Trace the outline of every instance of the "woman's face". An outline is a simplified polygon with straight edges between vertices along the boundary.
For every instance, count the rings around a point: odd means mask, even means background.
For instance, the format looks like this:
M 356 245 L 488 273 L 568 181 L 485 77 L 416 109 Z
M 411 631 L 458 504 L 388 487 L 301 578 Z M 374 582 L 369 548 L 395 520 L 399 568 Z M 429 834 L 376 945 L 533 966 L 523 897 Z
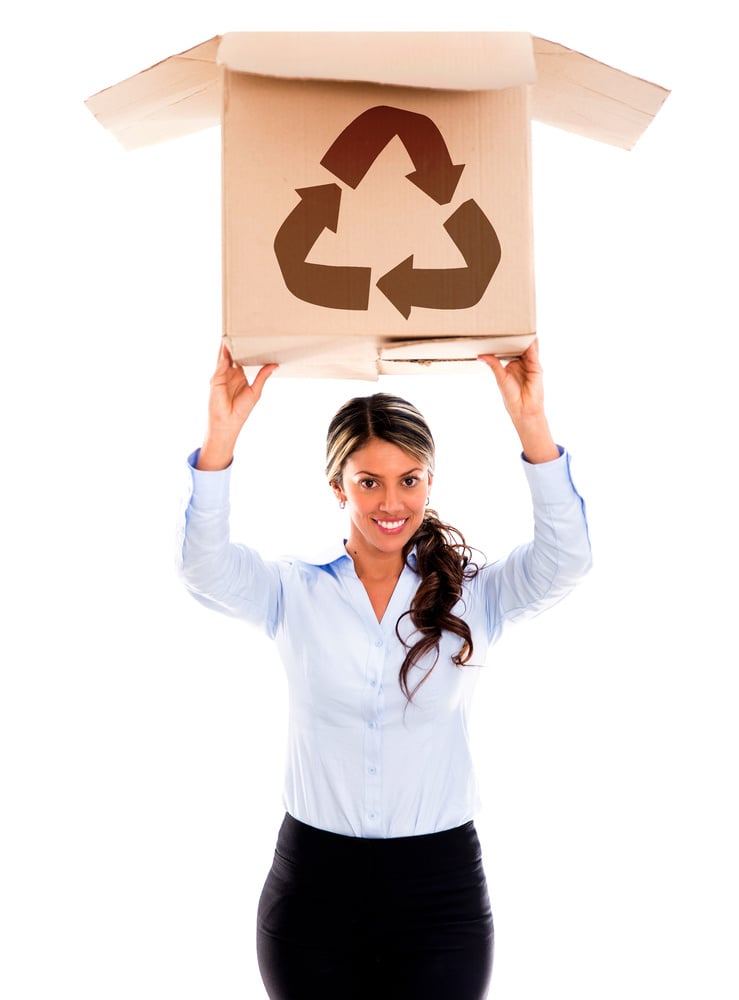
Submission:
M 423 519 L 432 478 L 427 466 L 419 464 L 418 460 L 394 444 L 378 439 L 371 439 L 366 445 L 351 454 L 345 463 L 342 474 L 342 484 L 333 486 L 337 496 L 346 502 L 351 522 L 348 546 L 352 553 L 371 557 L 399 554 L 405 544 L 418 528 Z

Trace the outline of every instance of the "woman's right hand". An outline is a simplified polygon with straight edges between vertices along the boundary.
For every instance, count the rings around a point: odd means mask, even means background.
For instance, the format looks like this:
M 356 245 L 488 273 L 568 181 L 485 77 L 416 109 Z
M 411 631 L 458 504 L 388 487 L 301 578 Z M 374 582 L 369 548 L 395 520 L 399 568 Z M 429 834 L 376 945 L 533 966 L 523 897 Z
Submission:
M 234 447 L 241 429 L 259 400 L 266 381 L 278 366 L 274 364 L 265 365 L 259 371 L 250 385 L 242 367 L 234 362 L 226 345 L 222 344 L 216 369 L 210 381 L 210 392 L 208 408 L 208 427 L 205 441 L 200 451 L 197 468 L 201 470 L 212 471 L 226 468 L 232 460 Z

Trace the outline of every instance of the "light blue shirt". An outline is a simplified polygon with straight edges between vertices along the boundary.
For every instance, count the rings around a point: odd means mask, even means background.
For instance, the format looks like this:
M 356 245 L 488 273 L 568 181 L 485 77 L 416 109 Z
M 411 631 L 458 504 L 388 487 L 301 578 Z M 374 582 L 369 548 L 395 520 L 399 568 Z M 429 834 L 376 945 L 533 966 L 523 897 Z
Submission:
M 316 828 L 358 837 L 381 838 L 427 834 L 457 827 L 474 817 L 479 802 L 468 737 L 469 711 L 479 669 L 506 624 L 535 614 L 563 598 L 590 568 L 591 556 L 584 505 L 571 480 L 568 455 L 538 466 L 522 461 L 534 504 L 534 541 L 516 548 L 507 558 L 484 566 L 464 587 L 463 598 L 453 610 L 468 622 L 474 642 L 473 665 L 456 667 L 450 658 L 462 645 L 458 636 L 442 634 L 438 663 L 409 704 L 399 686 L 398 675 L 406 651 L 395 633 L 397 620 L 407 610 L 419 582 L 412 554 L 401 574 L 381 622 L 377 620 L 366 591 L 343 544 L 320 563 L 291 557 L 267 562 L 255 550 L 229 541 L 229 470 L 202 473 L 194 468 L 198 452 L 190 457 L 192 490 L 179 528 L 178 567 L 189 591 L 204 605 L 261 627 L 277 644 L 288 678 L 289 717 L 284 806 L 293 817 Z M 412 689 L 431 663 L 414 667 L 408 680 Z M 401 634 L 407 639 L 413 627 L 407 617 L 401 622 Z

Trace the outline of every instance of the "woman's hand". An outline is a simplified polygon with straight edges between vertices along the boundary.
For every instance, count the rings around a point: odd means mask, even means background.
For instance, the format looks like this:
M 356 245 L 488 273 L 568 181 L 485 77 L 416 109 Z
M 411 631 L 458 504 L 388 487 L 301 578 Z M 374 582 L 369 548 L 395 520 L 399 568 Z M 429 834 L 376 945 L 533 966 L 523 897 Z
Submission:
M 543 372 L 539 359 L 538 342 L 535 338 L 520 358 L 510 361 L 505 365 L 494 355 L 480 355 L 479 359 L 489 366 L 493 372 L 505 406 L 514 423 L 528 416 L 535 416 L 544 411 Z
M 269 377 L 278 366 L 274 364 L 263 366 L 250 385 L 242 367 L 234 362 L 226 345 L 222 344 L 216 369 L 210 381 L 210 392 L 208 408 L 208 427 L 205 441 L 201 449 L 197 464 L 198 469 L 209 471 L 226 468 L 232 460 L 234 447 L 241 429 L 259 400 L 265 383 Z
M 506 409 L 520 437 L 526 459 L 534 464 L 558 458 L 560 453 L 550 433 L 544 409 L 543 371 L 539 361 L 538 342 L 535 338 L 520 358 L 510 361 L 505 365 L 494 355 L 480 355 L 479 360 L 483 361 L 493 372 Z

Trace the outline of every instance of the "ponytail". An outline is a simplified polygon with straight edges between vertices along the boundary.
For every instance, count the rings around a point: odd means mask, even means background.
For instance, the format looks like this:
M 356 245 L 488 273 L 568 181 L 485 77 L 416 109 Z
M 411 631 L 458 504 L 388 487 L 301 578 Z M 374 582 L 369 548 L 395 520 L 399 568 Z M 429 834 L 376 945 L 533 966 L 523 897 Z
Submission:
M 409 609 L 401 615 L 396 624 L 396 633 L 407 651 L 399 673 L 399 685 L 410 703 L 415 693 L 428 679 L 438 660 L 442 631 L 448 631 L 459 637 L 463 643 L 458 652 L 452 656 L 452 662 L 459 667 L 469 662 L 473 653 L 472 635 L 468 624 L 452 610 L 461 598 L 464 580 L 473 578 L 480 569 L 472 560 L 472 553 L 461 533 L 453 527 L 442 522 L 434 510 L 428 510 L 422 524 L 406 545 L 403 552 L 405 563 L 414 546 L 416 551 L 416 568 L 421 580 Z M 433 662 L 421 680 L 411 689 L 408 679 L 410 672 L 430 651 L 434 651 Z M 405 617 L 409 617 L 414 627 L 413 634 L 419 636 L 415 643 L 409 645 L 400 635 L 400 625 Z

